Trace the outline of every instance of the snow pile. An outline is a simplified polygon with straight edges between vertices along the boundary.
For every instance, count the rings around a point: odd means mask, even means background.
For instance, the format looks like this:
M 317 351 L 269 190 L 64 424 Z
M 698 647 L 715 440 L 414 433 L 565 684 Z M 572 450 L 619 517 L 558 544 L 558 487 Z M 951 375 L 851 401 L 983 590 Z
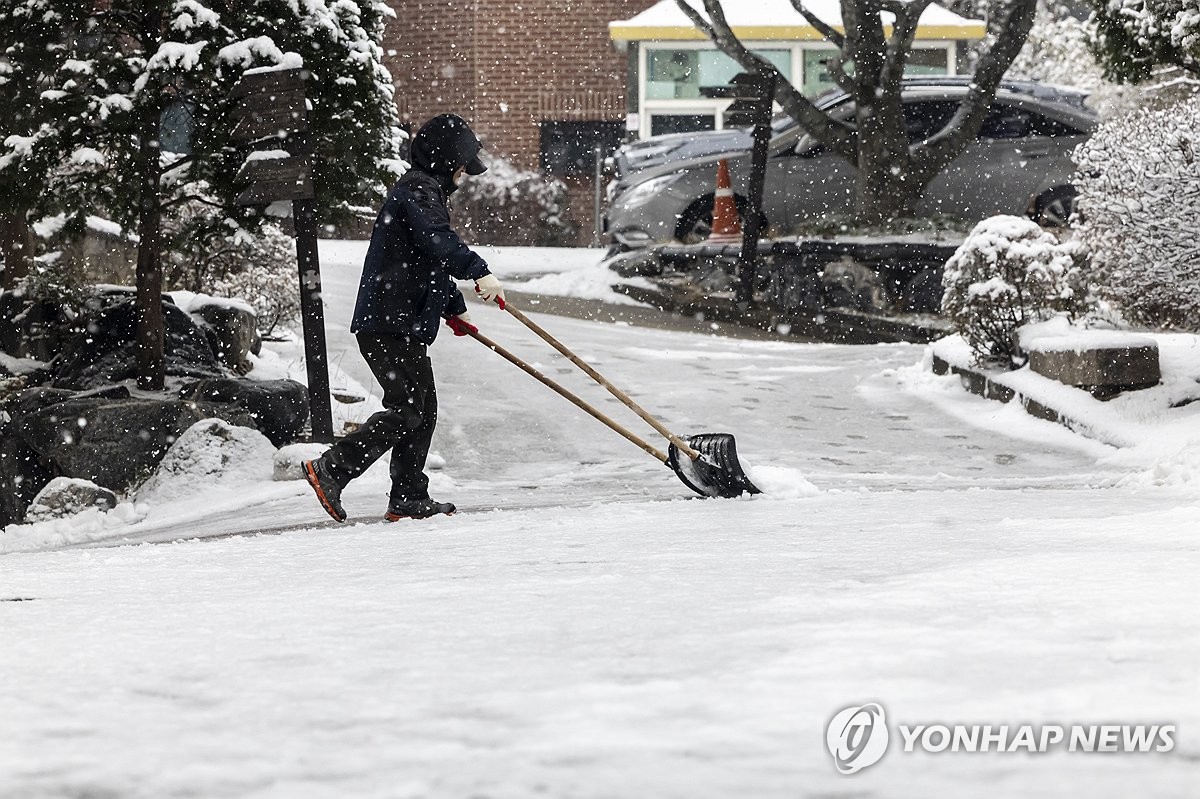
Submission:
M 17 358 L 0 351 L 0 368 L 9 373 L 16 376 L 26 375 L 41 369 L 46 368 L 48 364 L 31 358 Z
M 90 508 L 73 516 L 29 523 L 7 525 L 0 533 L 0 553 L 35 551 L 59 548 L 105 538 L 146 517 L 145 507 L 124 501 L 111 510 L 103 511 L 98 508 Z
M 638 305 L 642 304 L 613 288 L 619 285 L 627 285 L 645 288 L 654 288 L 652 284 L 644 278 L 622 278 L 602 263 L 598 263 L 571 271 L 545 275 L 532 279 L 520 286 L 521 291 L 550 295 L 596 300 L 617 304 Z
M 780 500 L 810 497 L 820 494 L 820 490 L 805 478 L 799 469 L 782 466 L 753 465 L 739 458 L 745 472 L 753 484 L 761 490 L 764 498 Z
M 1001 363 L 1015 362 L 1019 353 L 1015 331 L 1024 324 L 1045 319 L 1057 313 L 1076 315 L 1087 309 L 1087 290 L 1082 252 L 1074 242 L 1064 243 L 1029 219 L 1003 215 L 980 221 L 946 265 L 943 278 L 945 290 L 941 306 L 959 334 L 966 340 L 978 360 Z
M 195 313 L 202 308 L 211 306 L 233 308 L 255 314 L 255 309 L 251 304 L 243 300 L 235 298 L 217 297 L 208 294 L 183 290 L 173 290 L 167 293 L 178 308 L 189 314 Z
M 275 449 L 264 435 L 253 429 L 233 426 L 219 419 L 205 419 L 194 424 L 172 445 L 152 475 L 137 491 L 137 501 L 158 504 L 195 497 L 215 488 L 246 487 L 255 483 L 270 480 Z
M 1149 336 L 1118 330 L 1087 328 L 1074 325 L 1064 316 L 1058 316 L 1043 322 L 1027 324 L 1017 330 L 1016 337 L 1022 351 L 1059 352 L 1081 352 L 1088 349 L 1105 348 L 1154 346 L 1156 342 Z
M 1098 292 L 1129 322 L 1152 327 L 1173 327 L 1184 330 L 1200 330 L 1200 259 L 1196 256 L 1195 231 L 1200 229 L 1200 131 L 1200 97 L 1194 97 L 1167 109 L 1138 111 L 1105 124 L 1076 152 L 1079 219 L 1077 237 L 1091 257 Z

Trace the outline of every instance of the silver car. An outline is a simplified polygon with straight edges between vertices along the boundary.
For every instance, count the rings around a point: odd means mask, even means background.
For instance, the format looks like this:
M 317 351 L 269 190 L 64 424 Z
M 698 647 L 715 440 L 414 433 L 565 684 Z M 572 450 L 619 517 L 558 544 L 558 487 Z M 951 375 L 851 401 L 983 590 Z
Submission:
M 977 139 L 928 186 L 917 208 L 918 215 L 972 221 L 1000 213 L 1026 214 L 1046 224 L 1065 224 L 1074 197 L 1072 151 L 1094 131 L 1098 117 L 1084 105 L 1085 92 L 1029 82 L 1005 82 L 999 90 Z M 709 232 L 718 160 L 727 159 L 739 209 L 745 208 L 750 167 L 750 134 L 745 130 L 724 131 L 654 137 L 620 148 L 613 159 L 618 176 L 611 185 L 604 228 L 611 242 L 625 249 L 675 240 L 690 244 L 704 239 Z M 762 206 L 766 226 L 781 236 L 823 219 L 848 217 L 854 211 L 854 176 L 851 164 L 826 150 L 793 121 L 783 117 L 774 123 Z M 909 134 L 913 140 L 925 139 L 945 126 L 968 89 L 968 78 L 926 78 L 905 81 L 902 97 Z M 816 102 L 833 117 L 852 121 L 855 107 L 847 94 L 834 91 Z

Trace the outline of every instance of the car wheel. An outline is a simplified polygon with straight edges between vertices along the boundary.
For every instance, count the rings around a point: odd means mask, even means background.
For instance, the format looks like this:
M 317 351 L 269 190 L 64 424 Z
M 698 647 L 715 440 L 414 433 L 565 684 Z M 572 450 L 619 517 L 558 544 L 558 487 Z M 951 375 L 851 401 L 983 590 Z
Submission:
M 1038 224 L 1044 227 L 1067 227 L 1073 210 L 1074 202 L 1078 192 L 1072 185 L 1056 187 L 1038 196 L 1034 201 L 1032 217 Z
M 709 195 L 696 200 L 680 217 L 675 232 L 676 239 L 684 244 L 696 244 L 704 242 L 711 235 L 712 225 L 712 216 L 714 197 Z M 740 216 L 744 218 L 748 201 L 740 195 L 735 195 L 735 203 Z M 767 230 L 767 221 L 765 215 L 760 215 L 760 233 Z

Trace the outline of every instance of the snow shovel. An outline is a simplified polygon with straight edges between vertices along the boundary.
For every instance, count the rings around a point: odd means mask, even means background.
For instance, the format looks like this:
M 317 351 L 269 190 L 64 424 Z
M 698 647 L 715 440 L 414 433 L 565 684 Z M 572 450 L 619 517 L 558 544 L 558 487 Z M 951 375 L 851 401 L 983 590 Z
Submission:
M 672 469 L 684 484 L 701 496 L 730 498 L 739 496 L 743 493 L 755 494 L 762 493 L 749 479 L 738 461 L 734 437 L 726 433 L 704 433 L 682 438 L 671 432 L 660 422 L 547 332 L 507 302 L 504 308 L 614 395 L 671 443 L 665 454 L 517 357 L 478 333 L 471 334 L 491 349 L 541 382 Z

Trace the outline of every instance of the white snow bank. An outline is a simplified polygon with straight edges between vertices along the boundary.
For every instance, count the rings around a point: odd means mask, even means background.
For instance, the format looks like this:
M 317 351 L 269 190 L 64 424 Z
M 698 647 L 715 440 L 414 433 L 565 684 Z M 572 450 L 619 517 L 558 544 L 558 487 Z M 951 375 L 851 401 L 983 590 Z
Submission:
M 24 524 L 11 524 L 0 530 L 0 554 L 61 548 L 69 545 L 85 543 L 109 537 L 118 531 L 146 517 L 146 508 L 125 502 L 106 512 L 93 507 L 71 517 Z
M 1104 403 L 1086 391 L 1037 374 L 1027 367 L 1008 372 L 986 370 L 973 366 L 970 349 L 960 336 L 949 336 L 927 347 L 924 363 L 909 370 L 896 370 L 906 391 L 945 405 L 948 393 L 962 392 L 958 376 L 937 377 L 928 371 L 931 358 L 935 354 L 952 365 L 986 372 L 990 380 L 1061 413 L 1069 422 L 1069 428 L 1119 449 L 1096 450 L 1099 462 L 1131 470 L 1132 474 L 1118 482 L 1125 484 L 1172 486 L 1196 485 L 1200 474 L 1200 336 L 1189 334 L 1139 334 L 1131 340 L 1157 343 L 1163 380 L 1155 387 L 1125 393 Z M 1039 344 L 1062 339 L 1065 350 L 1089 339 L 1089 331 L 1060 328 L 1060 337 L 1044 331 L 1032 339 Z M 985 426 L 995 422 L 997 411 L 986 413 L 962 413 L 959 418 Z M 1006 423 L 1031 428 L 1013 402 L 1015 414 L 1005 414 Z M 1111 331 L 1096 331 L 1095 340 L 1131 341 Z M 1033 428 L 1045 430 L 1044 423 L 1029 418 Z
M 304 461 L 313 460 L 320 457 L 328 448 L 326 444 L 316 443 L 297 443 L 281 447 L 273 455 L 273 481 L 287 481 L 304 479 L 302 465 Z
M 614 290 L 613 286 L 620 284 L 630 285 L 653 289 L 653 284 L 643 278 L 622 278 L 600 262 L 595 264 L 566 272 L 542 275 L 516 286 L 520 291 L 555 296 L 570 297 L 602 301 L 614 304 L 638 305 L 642 304 L 625 295 Z

